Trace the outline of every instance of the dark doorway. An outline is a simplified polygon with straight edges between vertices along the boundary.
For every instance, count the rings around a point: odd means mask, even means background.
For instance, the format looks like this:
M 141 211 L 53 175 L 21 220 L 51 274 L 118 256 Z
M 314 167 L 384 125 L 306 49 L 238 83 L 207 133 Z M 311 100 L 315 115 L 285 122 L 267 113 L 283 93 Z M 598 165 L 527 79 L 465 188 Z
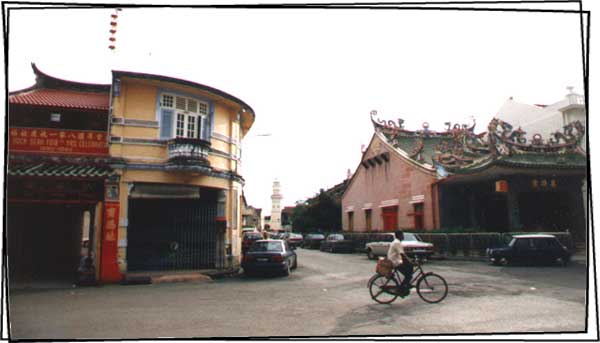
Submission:
M 129 217 L 127 258 L 129 271 L 168 270 L 177 270 L 215 268 L 218 248 L 216 243 L 221 242 L 222 234 L 217 229 L 216 223 L 217 203 L 216 196 L 204 196 L 199 199 L 129 199 Z
M 492 232 L 508 232 L 512 230 L 509 226 L 509 217 L 506 194 L 495 194 L 486 194 L 478 199 L 478 206 L 479 208 L 477 222 L 481 223 L 482 230 Z
M 81 256 L 83 213 L 87 208 L 81 205 L 20 203 L 8 203 L 6 216 L 7 220 L 7 231 L 9 279 L 12 287 L 27 287 L 46 282 L 71 284 L 77 281 L 77 270 Z
M 519 195 L 519 209 L 520 219 L 526 231 L 558 231 L 573 230 L 574 218 L 574 213 L 568 192 L 524 192 Z

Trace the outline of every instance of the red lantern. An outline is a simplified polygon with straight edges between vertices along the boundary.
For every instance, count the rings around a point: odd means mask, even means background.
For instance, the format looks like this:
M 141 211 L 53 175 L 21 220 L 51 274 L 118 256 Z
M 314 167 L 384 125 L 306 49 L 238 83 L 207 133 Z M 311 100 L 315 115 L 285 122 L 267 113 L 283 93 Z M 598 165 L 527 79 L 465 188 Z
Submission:
M 505 180 L 499 180 L 498 182 L 497 180 L 495 184 L 496 188 L 496 192 L 499 192 L 504 193 L 508 192 L 508 182 Z

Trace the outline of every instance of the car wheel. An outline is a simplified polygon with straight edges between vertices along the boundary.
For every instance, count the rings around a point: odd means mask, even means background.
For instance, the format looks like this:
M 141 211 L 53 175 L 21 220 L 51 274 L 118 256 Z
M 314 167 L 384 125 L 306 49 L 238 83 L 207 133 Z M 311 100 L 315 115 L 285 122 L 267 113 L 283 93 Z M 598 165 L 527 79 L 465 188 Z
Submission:
M 291 272 L 292 266 L 291 261 L 288 261 L 287 265 L 283 273 L 284 276 L 289 276 Z
M 568 266 L 570 262 L 570 258 L 568 257 L 560 257 L 558 260 L 559 264 L 564 267 Z
M 372 250 L 370 249 L 368 249 L 367 252 L 367 256 L 369 260 L 373 260 L 377 258 L 376 257 Z
M 501 257 L 503 258 L 500 258 L 498 262 L 500 264 L 498 265 L 506 266 L 510 264 L 510 259 L 505 257 Z

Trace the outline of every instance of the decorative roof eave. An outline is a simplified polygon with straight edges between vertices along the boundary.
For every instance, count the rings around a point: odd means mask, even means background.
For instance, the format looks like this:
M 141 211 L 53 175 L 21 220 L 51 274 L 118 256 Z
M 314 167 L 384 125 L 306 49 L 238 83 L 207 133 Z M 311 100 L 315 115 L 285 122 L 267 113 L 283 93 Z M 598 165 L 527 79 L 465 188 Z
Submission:
M 435 173 L 436 171 L 435 167 L 431 164 L 427 163 L 420 163 L 411 158 L 409 153 L 399 148 L 397 148 L 390 144 L 389 142 L 383 134 L 383 133 L 375 131 L 375 134 L 390 150 L 395 152 L 397 155 L 410 164 L 429 174 Z
M 35 85 L 19 91 L 11 92 L 10 95 L 22 93 L 41 88 L 56 89 L 67 89 L 86 92 L 92 92 L 109 93 L 111 85 L 109 84 L 96 84 L 79 82 L 60 79 L 49 75 L 43 72 L 33 63 L 30 64 L 36 77 L 36 81 Z
M 371 111 L 371 120 L 377 133 L 381 139 L 411 163 L 416 164 L 418 158 L 422 163 L 423 140 L 435 137 L 444 138 L 435 148 L 435 154 L 431 156 L 433 164 L 432 169 L 442 166 L 448 173 L 472 173 L 487 169 L 496 163 L 524 167 L 533 166 L 539 168 L 580 168 L 581 161 L 571 158 L 563 158 L 564 162 L 551 161 L 558 155 L 585 155 L 580 146 L 581 140 L 584 136 L 585 128 L 578 120 L 563 127 L 563 132 L 557 131 L 545 142 L 539 134 L 535 134 L 528 145 L 525 136 L 526 132 L 519 128 L 514 131 L 512 125 L 495 118 L 489 123 L 487 132 L 474 134 L 475 123 L 471 126 L 457 124 L 453 126 L 447 121 L 447 132 L 438 132 L 429 130 L 427 122 L 423 124 L 423 130 L 415 131 L 408 131 L 403 128 L 403 120 L 398 118 L 398 124 L 392 121 L 375 120 L 376 111 Z M 395 147 L 399 137 L 409 137 L 416 140 L 411 152 Z M 551 157 L 549 161 L 534 162 L 540 159 L 539 155 Z M 519 160 L 516 156 L 526 156 L 525 161 Z M 527 161 L 528 156 L 531 156 L 531 161 Z
M 18 177 L 47 177 L 70 178 L 82 178 L 93 179 L 106 178 L 116 174 L 109 166 L 93 165 L 69 164 L 60 163 L 60 164 L 45 162 L 39 162 L 37 163 L 23 163 L 9 164 L 6 175 Z
M 418 137 L 432 137 L 430 136 L 439 137 L 447 137 L 453 134 L 449 131 L 441 132 L 429 130 L 429 124 L 426 122 L 423 123 L 423 130 L 412 131 L 404 129 L 404 120 L 400 118 L 397 119 L 398 123 L 391 120 L 376 119 L 375 116 L 377 116 L 377 111 L 373 110 L 370 113 L 372 123 L 374 127 L 375 131 L 382 132 L 395 136 Z M 445 123 L 449 126 L 451 123 Z
M 578 169 L 561 169 L 542 167 L 534 167 L 532 166 L 528 168 L 517 167 L 510 165 L 504 165 L 500 163 L 492 163 L 485 168 L 467 173 L 465 172 L 452 174 L 446 177 L 437 180 L 434 184 L 469 184 L 475 182 L 494 180 L 496 180 L 512 176 L 530 176 L 534 177 L 547 176 L 557 177 L 555 176 L 574 177 L 585 177 L 586 173 L 584 169 L 576 168 Z
M 242 116 L 247 118 L 245 121 L 250 123 L 245 125 L 246 131 L 248 131 L 255 119 L 255 113 L 251 106 L 246 103 L 242 100 L 236 97 L 218 89 L 198 83 L 186 80 L 166 76 L 134 72 L 113 70 L 112 72 L 113 76 L 113 80 L 119 79 L 121 77 L 128 77 L 140 79 L 146 79 L 174 83 L 199 89 L 216 95 L 239 104 L 245 111 L 242 111 Z

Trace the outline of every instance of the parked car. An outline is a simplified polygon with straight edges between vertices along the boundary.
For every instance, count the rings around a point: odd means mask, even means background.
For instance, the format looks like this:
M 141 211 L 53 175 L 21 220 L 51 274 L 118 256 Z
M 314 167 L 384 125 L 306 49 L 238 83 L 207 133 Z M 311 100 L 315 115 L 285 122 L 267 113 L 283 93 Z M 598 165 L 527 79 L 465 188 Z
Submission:
M 257 240 L 250 246 L 246 254 L 243 256 L 241 265 L 245 274 L 250 275 L 258 273 L 280 272 L 287 276 L 292 270 L 297 268 L 298 263 L 296 254 L 286 241 L 282 240 L 275 240 L 270 239 L 266 240 Z
M 490 248 L 486 251 L 490 262 L 495 265 L 506 265 L 512 263 L 556 263 L 557 261 L 564 265 L 569 264 L 571 257 L 571 253 L 566 247 L 562 245 L 556 237 L 552 235 L 535 234 L 529 235 L 515 235 L 507 246 L 498 248 Z
M 431 243 L 423 242 L 421 238 L 417 235 L 412 233 L 408 233 L 404 232 L 404 238 L 401 243 L 405 252 L 408 256 L 413 258 L 418 257 L 424 259 L 426 259 L 433 255 L 434 249 L 434 245 Z M 395 237 L 393 233 L 385 233 L 387 234 L 382 234 L 379 241 L 371 242 L 365 245 L 366 254 L 369 259 L 375 259 L 380 256 L 386 256 L 390 245 L 394 238 Z
M 245 254 L 248 250 L 249 248 L 255 241 L 263 239 L 262 234 L 259 232 L 253 231 L 251 232 L 245 232 L 242 237 L 242 253 Z
M 345 238 L 343 234 L 336 233 L 334 234 L 329 234 L 326 239 L 321 242 L 320 247 L 320 251 L 337 252 L 353 252 L 354 250 L 352 241 Z
M 312 249 L 316 249 L 320 248 L 321 241 L 322 242 L 325 238 L 326 237 L 322 234 L 318 234 L 312 233 L 314 234 L 307 234 L 304 238 L 301 247 L 304 248 Z
M 285 239 L 283 238 L 285 233 L 277 232 L 273 232 L 271 233 L 270 234 L 270 238 L 273 239 Z
M 303 238 L 302 234 L 296 233 L 290 233 L 286 236 L 286 240 L 290 246 L 290 247 L 295 248 L 301 246 L 302 242 L 303 242 Z

